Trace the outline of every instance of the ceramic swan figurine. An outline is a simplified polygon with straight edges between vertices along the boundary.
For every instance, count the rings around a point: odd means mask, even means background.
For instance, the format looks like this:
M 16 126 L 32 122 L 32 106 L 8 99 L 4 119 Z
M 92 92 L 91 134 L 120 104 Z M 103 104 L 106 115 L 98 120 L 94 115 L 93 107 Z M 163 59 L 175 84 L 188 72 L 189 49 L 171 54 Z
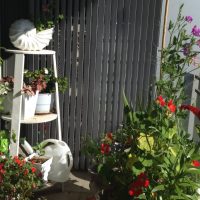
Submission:
M 9 31 L 9 37 L 12 44 L 17 48 L 23 50 L 27 50 L 32 51 L 37 50 L 41 50 L 47 46 L 48 46 L 53 34 L 54 29 L 52 28 L 48 29 L 38 32 L 36 32 L 36 29 L 34 25 L 30 20 L 24 19 L 20 19 L 11 24 Z

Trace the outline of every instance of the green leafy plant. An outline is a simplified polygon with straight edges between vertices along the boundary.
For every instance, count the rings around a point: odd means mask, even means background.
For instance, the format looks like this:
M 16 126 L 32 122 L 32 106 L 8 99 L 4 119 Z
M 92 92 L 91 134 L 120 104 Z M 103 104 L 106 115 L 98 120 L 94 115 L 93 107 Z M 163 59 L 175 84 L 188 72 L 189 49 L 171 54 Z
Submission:
M 7 156 L 1 153 L 0 158 L 0 199 L 12 199 L 27 200 L 31 199 L 34 190 L 41 187 L 43 185 L 43 181 L 41 177 L 37 173 L 36 169 L 31 162 L 27 162 L 22 158 L 16 156 L 14 157 Z
M 8 92 L 12 91 L 13 90 L 14 82 L 14 78 L 11 76 L 5 76 L 7 77 L 2 77 L 2 79 L 0 81 L 0 96 L 8 94 Z
M 54 11 L 55 10 L 53 10 L 55 6 L 56 1 L 52 1 L 51 3 L 46 4 L 42 4 L 41 12 L 42 14 L 40 18 L 36 20 L 35 24 L 37 31 L 41 31 L 47 29 L 55 27 L 55 25 L 59 23 L 60 21 L 64 19 L 64 15 L 62 14 L 58 14 L 56 17 Z

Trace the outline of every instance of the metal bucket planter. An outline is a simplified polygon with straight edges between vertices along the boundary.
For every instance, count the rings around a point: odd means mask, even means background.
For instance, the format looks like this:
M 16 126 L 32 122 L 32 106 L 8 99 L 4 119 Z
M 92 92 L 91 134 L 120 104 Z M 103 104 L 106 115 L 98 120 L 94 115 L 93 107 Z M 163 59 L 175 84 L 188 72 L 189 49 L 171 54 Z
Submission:
M 36 107 L 35 113 L 40 114 L 50 113 L 53 105 L 53 94 L 49 93 L 39 93 L 37 102 Z

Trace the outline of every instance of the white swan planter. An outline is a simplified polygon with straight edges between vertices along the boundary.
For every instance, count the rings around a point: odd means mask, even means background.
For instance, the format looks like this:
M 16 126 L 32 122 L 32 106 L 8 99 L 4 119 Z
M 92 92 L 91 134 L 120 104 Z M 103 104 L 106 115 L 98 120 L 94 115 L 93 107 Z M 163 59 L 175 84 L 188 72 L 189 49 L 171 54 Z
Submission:
M 35 27 L 33 23 L 29 20 L 25 19 L 20 19 L 11 24 L 9 31 L 9 37 L 12 44 L 17 48 L 21 50 L 33 51 L 37 50 L 41 50 L 48 46 L 52 37 L 54 30 L 54 28 L 47 29 L 39 32 L 37 32 Z

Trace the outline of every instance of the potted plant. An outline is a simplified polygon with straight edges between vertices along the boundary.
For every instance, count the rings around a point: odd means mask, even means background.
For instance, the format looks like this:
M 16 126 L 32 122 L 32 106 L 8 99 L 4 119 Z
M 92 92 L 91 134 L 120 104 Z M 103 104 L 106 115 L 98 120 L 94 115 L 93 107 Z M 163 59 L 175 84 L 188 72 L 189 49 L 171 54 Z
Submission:
M 33 191 L 43 186 L 43 181 L 41 177 L 37 172 L 37 170 L 31 162 L 26 162 L 23 158 L 15 156 L 16 157 L 12 157 L 1 153 L 0 158 L 0 199 L 8 200 L 12 200 L 16 199 L 21 200 L 30 200 L 33 195 Z
M 60 92 L 64 92 L 67 88 L 67 80 L 65 77 L 61 78 L 56 78 L 52 69 L 46 68 L 42 68 L 38 70 L 33 71 L 35 72 L 29 71 L 27 70 L 25 73 L 25 79 L 27 79 L 32 83 L 37 86 L 37 88 L 39 91 L 39 93 L 35 112 L 38 114 L 46 113 L 50 113 L 51 110 L 53 105 L 53 97 L 55 90 L 55 83 L 58 83 L 58 88 Z
M 32 163 L 37 170 L 39 175 L 39 173 L 41 174 L 42 178 L 44 181 L 48 181 L 48 174 L 51 168 L 52 160 L 53 158 L 48 156 L 40 155 L 39 155 L 35 153 L 32 154 L 25 159 L 27 161 Z
M 0 81 L 0 95 L 3 99 L 3 103 L 2 104 L 3 108 L 3 112 L 6 113 L 11 113 L 12 104 L 13 94 L 14 78 L 11 76 L 4 76 L 6 77 L 2 77 L 2 79 Z
M 21 119 L 27 119 L 33 117 L 35 113 L 36 104 L 38 95 L 37 86 L 35 83 L 31 82 L 33 83 L 25 82 L 21 91 L 22 95 L 22 110 Z M 2 103 L 3 109 L 3 113 L 8 114 L 10 114 L 12 111 L 13 92 L 14 82 L 14 78 L 11 76 L 5 76 L 7 77 L 3 77 L 0 81 L 0 96 L 3 97 L 3 105 Z

